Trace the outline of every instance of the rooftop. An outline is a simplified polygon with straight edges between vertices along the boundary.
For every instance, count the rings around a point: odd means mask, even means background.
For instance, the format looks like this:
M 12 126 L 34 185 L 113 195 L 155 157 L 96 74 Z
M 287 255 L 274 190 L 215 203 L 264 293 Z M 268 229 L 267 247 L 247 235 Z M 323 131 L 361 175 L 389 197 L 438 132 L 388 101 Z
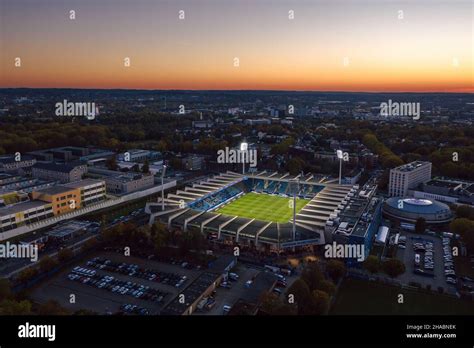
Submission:
M 42 201 L 36 200 L 30 200 L 32 201 L 22 202 L 17 204 L 2 208 L 0 208 L 0 216 L 5 216 L 14 214 L 28 210 L 44 206 L 50 204 Z
M 104 183 L 104 181 L 103 180 L 91 179 L 85 179 L 83 180 L 77 181 L 63 184 L 62 186 L 70 188 L 80 188 L 96 184 Z
M 71 172 L 73 169 L 82 164 L 66 164 L 46 163 L 37 163 L 32 167 L 35 168 L 52 171 L 67 173 Z
M 37 193 L 50 195 L 54 195 L 64 193 L 66 193 L 74 190 L 74 188 L 58 185 L 59 186 L 48 187 L 50 188 L 41 189 L 37 191 L 34 191 Z
M 417 169 L 423 166 L 430 165 L 431 165 L 431 162 L 419 161 L 415 161 L 410 163 L 402 165 L 398 167 L 397 167 L 393 169 L 396 170 L 404 172 L 409 172 Z

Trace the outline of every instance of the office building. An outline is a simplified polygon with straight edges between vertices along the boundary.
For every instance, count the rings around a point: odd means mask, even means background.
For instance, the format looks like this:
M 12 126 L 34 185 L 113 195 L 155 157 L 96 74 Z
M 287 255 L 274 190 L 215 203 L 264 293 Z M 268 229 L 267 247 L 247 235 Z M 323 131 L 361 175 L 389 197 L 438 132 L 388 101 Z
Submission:
M 429 162 L 416 161 L 395 168 L 390 170 L 389 183 L 389 195 L 392 197 L 396 196 L 400 197 L 404 197 L 408 195 L 408 190 L 416 187 L 420 184 L 429 181 L 431 178 L 431 174 L 432 164 Z
M 78 181 L 82 179 L 83 175 L 87 173 L 87 164 L 67 164 L 45 163 L 36 163 L 32 168 L 32 173 L 33 177 L 38 179 L 59 181 L 61 183 L 65 183 Z
M 22 169 L 24 170 L 31 167 L 36 163 L 36 159 L 31 156 L 25 155 L 18 158 L 20 160 L 16 160 L 15 155 L 8 155 L 0 157 L 0 172 L 15 173 Z
M 77 209 L 81 208 L 81 198 L 80 189 L 76 188 L 72 188 L 63 186 L 55 186 L 49 188 L 33 192 L 32 195 L 33 200 L 37 200 L 50 203 L 52 204 L 53 210 L 54 215 L 59 215 Z
M 119 194 L 126 194 L 137 191 L 144 190 L 150 188 L 154 186 L 154 176 L 150 175 L 145 175 L 138 173 L 123 173 L 118 175 L 104 178 L 106 184 L 106 188 L 108 193 Z

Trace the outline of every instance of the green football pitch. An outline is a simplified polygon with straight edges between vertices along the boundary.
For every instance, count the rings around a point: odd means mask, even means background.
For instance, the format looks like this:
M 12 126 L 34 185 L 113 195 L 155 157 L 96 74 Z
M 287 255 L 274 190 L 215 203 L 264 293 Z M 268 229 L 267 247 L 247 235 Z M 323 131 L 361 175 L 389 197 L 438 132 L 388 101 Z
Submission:
M 246 194 L 226 205 L 218 209 L 216 212 L 228 215 L 250 218 L 254 218 L 258 220 L 277 222 L 287 222 L 292 218 L 293 210 L 290 206 L 290 201 L 293 200 L 289 198 L 264 194 L 259 194 L 251 192 L 251 193 Z M 297 213 L 310 201 L 305 199 L 296 199 L 296 211 Z

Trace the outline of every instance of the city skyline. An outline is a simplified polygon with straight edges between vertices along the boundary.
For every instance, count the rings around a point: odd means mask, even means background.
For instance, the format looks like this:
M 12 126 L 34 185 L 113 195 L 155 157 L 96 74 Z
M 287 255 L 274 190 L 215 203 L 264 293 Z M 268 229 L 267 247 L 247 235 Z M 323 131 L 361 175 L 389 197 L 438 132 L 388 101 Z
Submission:
M 472 3 L 458 0 L 456 8 L 443 1 L 419 1 L 415 3 L 359 1 L 350 3 L 325 1 L 294 3 L 287 1 L 269 2 L 264 0 L 254 1 L 229 1 L 224 4 L 216 1 L 98 1 L 46 1 L 40 6 L 31 1 L 2 0 L 2 52 L 0 56 L 3 75 L 0 87 L 131 89 L 194 90 L 288 90 L 311 91 L 386 92 L 474 92 L 472 26 Z M 75 10 L 76 20 L 69 19 L 69 10 Z M 123 66 L 125 57 L 130 57 L 130 67 Z M 16 57 L 21 58 L 21 67 L 15 67 Z M 184 10 L 184 19 L 179 19 L 180 10 Z M 289 11 L 294 11 L 294 19 L 289 18 Z M 240 66 L 234 66 L 236 57 Z M 438 5 L 428 7 L 427 3 Z

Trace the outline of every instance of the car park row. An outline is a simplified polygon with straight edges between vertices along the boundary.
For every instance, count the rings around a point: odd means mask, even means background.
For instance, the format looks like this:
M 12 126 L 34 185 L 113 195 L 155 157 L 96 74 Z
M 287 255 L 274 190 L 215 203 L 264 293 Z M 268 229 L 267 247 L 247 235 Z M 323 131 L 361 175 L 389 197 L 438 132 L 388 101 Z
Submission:
M 433 242 L 420 238 L 414 238 L 413 248 L 415 253 L 414 257 L 414 261 L 415 267 L 413 272 L 416 274 L 429 277 L 434 277 L 434 253 Z
M 114 272 L 143 279 L 173 286 L 177 288 L 181 287 L 186 281 L 187 277 L 175 273 L 163 272 L 146 268 L 141 268 L 135 264 L 120 263 L 114 262 L 108 259 L 97 257 L 87 262 L 88 266 L 103 270 L 105 271 Z
M 446 278 L 447 283 L 455 285 L 457 284 L 456 273 L 455 275 L 454 265 L 451 247 L 450 244 L 450 239 L 448 238 L 442 238 L 444 257 L 443 255 L 444 261 L 444 271 Z
M 128 281 L 128 282 L 117 279 L 112 276 L 104 276 L 100 275 L 94 270 L 93 270 L 77 266 L 68 275 L 68 279 L 92 286 L 100 289 L 104 289 L 116 294 L 132 296 L 133 297 L 153 302 L 162 303 L 165 297 L 169 295 L 170 293 L 151 288 L 147 286 Z

